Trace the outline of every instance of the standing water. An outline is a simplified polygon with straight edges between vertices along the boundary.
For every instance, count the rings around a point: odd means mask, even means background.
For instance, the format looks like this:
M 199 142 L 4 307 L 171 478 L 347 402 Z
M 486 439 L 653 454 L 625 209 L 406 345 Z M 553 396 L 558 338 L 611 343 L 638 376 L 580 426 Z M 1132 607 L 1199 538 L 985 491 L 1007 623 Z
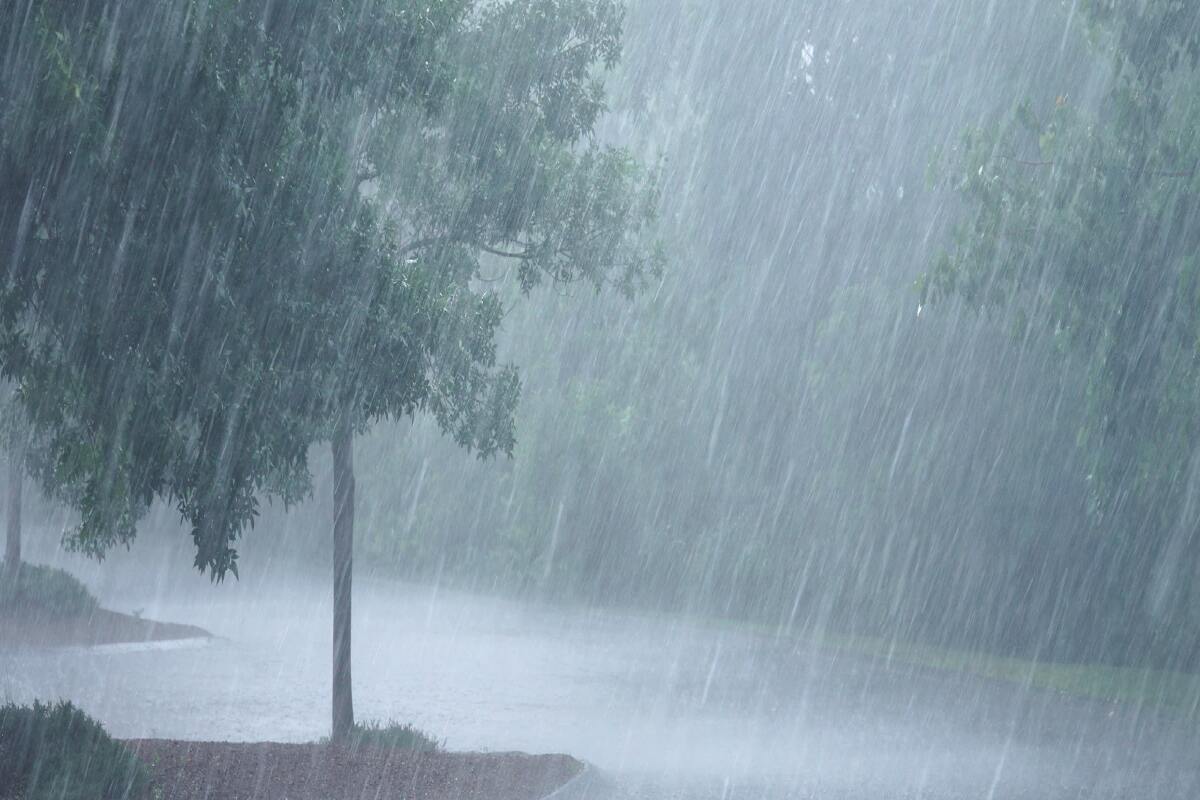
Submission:
M 743 626 L 696 623 L 676 617 L 551 607 L 373 580 L 360 587 L 356 599 L 356 691 L 364 719 L 405 719 L 443 738 L 451 750 L 568 752 L 592 764 L 605 783 L 593 796 L 641 798 L 1191 798 L 1200 788 L 1200 732 L 1176 713 L 1089 700 L 1021 685 L 854 654 L 827 643 L 755 632 Z M 161 619 L 189 619 L 213 632 L 213 639 L 0 654 L 0 695 L 15 700 L 71 698 L 120 737 L 247 741 L 311 741 L 327 734 L 328 635 L 315 621 L 330 618 L 331 596 L 282 582 L 248 581 L 243 585 L 174 601 L 169 595 L 114 588 L 108 604 Z

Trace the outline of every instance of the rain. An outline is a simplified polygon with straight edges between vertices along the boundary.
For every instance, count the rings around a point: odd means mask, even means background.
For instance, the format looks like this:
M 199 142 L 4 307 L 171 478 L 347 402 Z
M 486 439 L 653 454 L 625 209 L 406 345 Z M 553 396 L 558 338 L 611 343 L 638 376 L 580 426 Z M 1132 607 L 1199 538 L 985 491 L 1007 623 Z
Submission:
M 0 491 L 6 547 L 0 569 L 0 800 L 422 798 L 642 800 L 1197 798 L 1200 788 L 1200 5 L 1171 0 L 217 0 L 7 0 L 0 9 Z

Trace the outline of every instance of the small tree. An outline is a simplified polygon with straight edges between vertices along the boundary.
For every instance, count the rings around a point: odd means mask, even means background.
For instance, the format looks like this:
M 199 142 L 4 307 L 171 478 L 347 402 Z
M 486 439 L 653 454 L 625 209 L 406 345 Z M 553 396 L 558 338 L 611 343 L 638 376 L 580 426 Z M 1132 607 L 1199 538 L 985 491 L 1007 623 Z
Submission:
M 50 442 L 49 485 L 68 488 L 83 518 L 71 541 L 92 554 L 133 537 L 136 519 L 156 496 L 172 500 L 192 526 L 197 567 L 218 579 L 237 570 L 236 539 L 255 518 L 261 495 L 296 502 L 310 491 L 306 455 L 312 442 L 331 441 L 334 457 L 334 737 L 345 736 L 354 720 L 349 680 L 354 483 L 353 436 L 377 420 L 429 411 L 459 443 L 483 455 L 511 451 L 517 374 L 496 364 L 494 337 L 503 315 L 498 297 L 479 281 L 484 259 L 511 261 L 526 293 L 543 280 L 613 283 L 630 292 L 660 261 L 643 237 L 656 205 L 653 188 L 626 153 L 590 141 L 604 95 L 595 73 L 617 61 L 622 15 L 616 0 L 511 0 L 495 3 L 340 0 L 321 5 L 203 0 L 131 10 L 118 2 L 90 4 L 82 16 L 72 4 L 42 0 L 0 18 L 0 40 L 21 42 L 6 64 L 0 106 L 6 130 L 0 164 L 0 242 L 16 254 L 0 306 L 0 355 L 7 373 L 22 380 L 26 409 Z

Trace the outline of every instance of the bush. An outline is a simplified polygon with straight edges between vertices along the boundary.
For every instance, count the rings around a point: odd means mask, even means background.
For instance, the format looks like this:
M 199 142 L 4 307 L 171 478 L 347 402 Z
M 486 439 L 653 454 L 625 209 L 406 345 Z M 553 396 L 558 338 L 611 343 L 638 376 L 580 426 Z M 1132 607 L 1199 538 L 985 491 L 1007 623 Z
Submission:
M 51 616 L 76 616 L 89 613 L 97 607 L 97 600 L 77 578 L 60 569 L 26 563 L 22 563 L 18 569 L 15 584 L 2 576 L 7 574 L 4 566 L 0 565 L 0 610 L 36 610 Z
M 0 709 L 0 784 L 2 796 L 18 797 L 22 800 L 121 800 L 142 796 L 147 786 L 147 776 L 134 754 L 106 733 L 100 724 L 69 703 L 63 701 L 53 705 L 36 702 L 31 706 L 3 705 Z
M 441 750 L 443 743 L 411 725 L 392 722 L 385 724 L 375 721 L 369 721 L 362 723 L 356 723 L 345 744 L 353 750 L 363 746 L 387 749 L 399 749 L 434 752 Z

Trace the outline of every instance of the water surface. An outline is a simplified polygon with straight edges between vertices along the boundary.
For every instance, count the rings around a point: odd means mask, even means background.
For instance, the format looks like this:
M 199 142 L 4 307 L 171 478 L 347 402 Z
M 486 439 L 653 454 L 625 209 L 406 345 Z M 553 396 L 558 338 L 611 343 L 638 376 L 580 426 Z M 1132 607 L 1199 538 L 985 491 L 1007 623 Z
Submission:
M 661 617 L 531 605 L 443 590 L 360 580 L 355 588 L 354 696 L 359 717 L 411 721 L 460 750 L 566 752 L 594 763 L 625 796 L 685 798 L 1104 797 L 1193 798 L 1200 795 L 1200 737 L 1192 727 L 1166 713 L 1094 702 L 964 676 L 887 664 L 804 642 Z M 15 700 L 69 698 L 97 717 L 117 736 L 223 740 L 313 740 L 328 732 L 330 596 L 318 590 L 247 584 L 198 593 L 106 587 L 106 601 L 119 609 L 204 626 L 216 635 L 213 640 L 0 654 L 0 694 Z

